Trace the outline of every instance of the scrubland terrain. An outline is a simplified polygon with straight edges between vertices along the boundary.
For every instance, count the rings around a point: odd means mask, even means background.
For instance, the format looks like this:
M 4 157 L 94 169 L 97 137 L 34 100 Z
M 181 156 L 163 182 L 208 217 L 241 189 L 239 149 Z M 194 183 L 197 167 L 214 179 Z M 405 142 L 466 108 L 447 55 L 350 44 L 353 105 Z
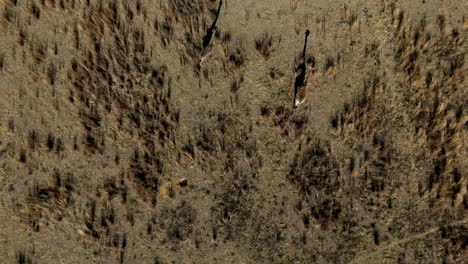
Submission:
M 462 1 L 414 0 L 337 1 L 315 0 L 224 0 L 210 54 L 198 65 L 203 36 L 217 14 L 218 2 L 214 0 L 0 0 L 0 263 L 468 263 L 468 163 L 467 140 L 468 125 L 467 60 L 468 5 Z M 306 51 L 309 79 L 304 103 L 292 108 L 294 71 L 299 63 L 306 29 L 311 31 Z

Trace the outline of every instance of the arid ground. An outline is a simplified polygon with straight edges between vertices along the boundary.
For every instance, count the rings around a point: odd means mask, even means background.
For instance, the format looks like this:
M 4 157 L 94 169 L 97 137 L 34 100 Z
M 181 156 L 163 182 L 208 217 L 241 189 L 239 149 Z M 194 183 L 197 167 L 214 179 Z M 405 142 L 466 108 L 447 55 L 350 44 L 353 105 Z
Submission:
M 468 114 L 467 64 L 468 2 L 456 0 L 224 0 L 212 39 L 206 47 L 202 41 L 217 15 L 218 0 L 0 0 L 0 263 L 402 263 L 468 263 Z M 303 102 L 293 108 L 294 87 L 302 65 L 306 70 L 306 81 L 300 90 Z M 305 30 L 310 30 L 304 57 Z M 205 54 L 201 66 L 199 54 Z

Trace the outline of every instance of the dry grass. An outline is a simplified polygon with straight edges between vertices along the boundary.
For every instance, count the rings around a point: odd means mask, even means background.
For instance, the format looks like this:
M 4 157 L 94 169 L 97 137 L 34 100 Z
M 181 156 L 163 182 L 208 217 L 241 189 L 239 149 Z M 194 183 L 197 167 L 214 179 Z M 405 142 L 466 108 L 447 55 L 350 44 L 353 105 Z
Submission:
M 398 52 L 395 58 L 399 69 L 409 83 L 408 100 L 412 105 L 411 116 L 415 124 L 415 131 L 419 137 L 426 138 L 431 152 L 434 165 L 433 171 L 427 180 L 426 191 L 435 193 L 437 197 L 443 196 L 451 197 L 453 203 L 460 207 L 462 199 L 462 192 L 466 187 L 466 183 L 450 180 L 452 172 L 457 171 L 460 163 L 459 157 L 463 157 L 463 132 L 466 121 L 466 114 L 463 109 L 465 104 L 464 75 L 463 55 L 459 48 L 464 42 L 463 36 L 459 34 L 457 29 L 447 30 L 444 16 L 437 16 L 435 27 L 427 24 L 424 19 L 419 22 L 416 27 L 404 22 L 404 17 L 401 11 L 398 15 L 399 34 L 397 34 Z M 432 65 L 438 65 L 435 69 Z M 409 35 L 413 38 L 405 37 Z
M 270 55 L 273 50 L 272 47 L 273 39 L 271 34 L 267 33 L 263 33 L 262 35 L 255 40 L 255 47 L 258 52 L 267 60 L 269 59 Z
M 146 1 L 3 0 L 0 12 L 0 77 L 1 101 L 4 111 L 0 113 L 0 194 L 5 206 L 2 230 L 10 237 L 0 249 L 10 262 L 23 263 L 50 262 L 50 256 L 77 261 L 120 263 L 139 262 L 184 262 L 190 257 L 194 261 L 217 262 L 230 258 L 233 262 L 278 263 L 338 263 L 385 257 L 394 262 L 461 262 L 464 250 L 468 197 L 466 173 L 466 79 L 465 75 L 466 18 L 457 24 L 452 17 L 439 15 L 415 19 L 414 10 L 403 10 L 403 4 L 395 1 L 384 1 L 362 14 L 350 3 L 338 17 L 318 11 L 309 17 L 310 5 L 304 1 L 291 1 L 292 12 L 255 2 L 283 21 L 293 15 L 299 33 L 313 21 L 314 56 L 305 56 L 306 64 L 312 67 L 313 91 L 308 93 L 306 102 L 293 111 L 290 107 L 291 92 L 287 84 L 291 40 L 275 38 L 269 33 L 250 35 L 231 23 L 244 15 L 257 32 L 273 32 L 265 26 L 263 13 L 232 9 L 231 3 L 223 6 L 211 54 L 202 67 L 198 64 L 202 39 L 217 10 L 218 1 L 169 0 L 154 4 Z M 285 32 L 275 32 L 273 36 L 286 36 Z

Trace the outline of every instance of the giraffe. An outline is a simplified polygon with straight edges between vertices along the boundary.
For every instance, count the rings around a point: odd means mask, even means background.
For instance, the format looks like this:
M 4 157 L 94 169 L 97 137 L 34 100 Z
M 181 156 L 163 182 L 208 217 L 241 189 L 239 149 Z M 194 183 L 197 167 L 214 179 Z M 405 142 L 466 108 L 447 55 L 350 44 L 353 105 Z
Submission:
M 216 17 L 212 24 L 208 29 L 202 41 L 202 45 L 199 62 L 200 66 L 201 66 L 205 58 L 211 54 L 212 50 L 212 46 L 210 45 L 213 37 L 217 29 L 216 25 L 220 12 L 223 2 L 224 1 L 220 0 L 219 5 L 217 12 Z
M 306 93 L 307 84 L 313 74 L 311 74 L 312 66 L 306 67 L 306 52 L 307 42 L 310 31 L 306 30 L 305 34 L 305 38 L 302 56 L 301 56 L 298 67 L 296 69 L 296 76 L 293 85 L 294 92 L 293 99 L 293 108 L 297 107 L 300 104 L 304 102 Z
M 313 68 L 310 66 L 307 67 L 307 72 L 306 74 L 307 76 L 305 80 L 303 85 L 299 88 L 295 99 L 295 107 L 296 107 L 304 102 L 307 91 L 308 85 L 309 87 L 309 82 L 312 78 L 312 72 Z

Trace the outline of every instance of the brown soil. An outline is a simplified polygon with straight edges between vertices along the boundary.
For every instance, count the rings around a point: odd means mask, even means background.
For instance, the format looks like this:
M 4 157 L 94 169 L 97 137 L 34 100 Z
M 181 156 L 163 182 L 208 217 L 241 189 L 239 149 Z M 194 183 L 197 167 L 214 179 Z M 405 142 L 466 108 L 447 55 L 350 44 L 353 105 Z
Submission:
M 468 6 L 461 1 L 411 0 L 342 1 L 314 0 L 224 0 L 209 53 L 199 65 L 203 37 L 217 14 L 218 2 L 214 0 L 105 0 L 0 0 L 0 209 L 0 263 L 468 263 L 468 222 L 467 61 Z M 311 30 L 306 50 L 307 84 L 300 92 L 305 101 L 293 109 L 293 85 L 301 59 L 305 30 Z

